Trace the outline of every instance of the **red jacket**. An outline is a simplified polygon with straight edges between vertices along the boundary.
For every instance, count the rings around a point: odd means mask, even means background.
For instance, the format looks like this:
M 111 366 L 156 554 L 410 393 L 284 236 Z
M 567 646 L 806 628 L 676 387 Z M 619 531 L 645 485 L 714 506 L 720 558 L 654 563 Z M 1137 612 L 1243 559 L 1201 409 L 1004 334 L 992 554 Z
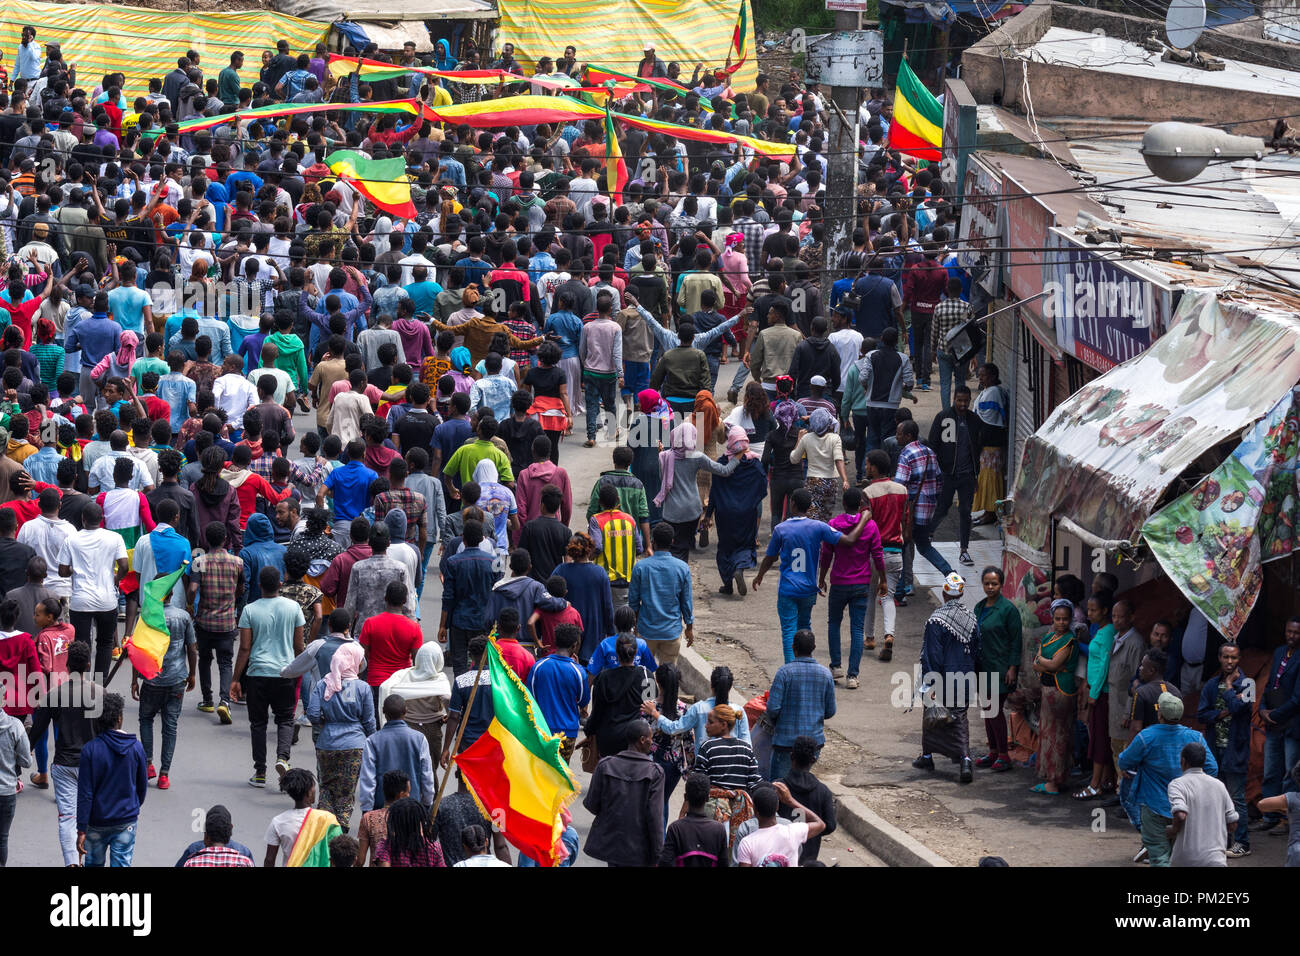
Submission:
M 12 674 L 13 678 L 0 681 L 0 709 L 13 716 L 21 718 L 33 712 L 31 704 L 32 692 L 42 687 L 41 678 L 42 671 L 33 639 L 28 633 L 20 633 L 10 637 L 0 639 L 0 674 Z
M 937 260 L 925 259 L 915 265 L 909 266 L 904 270 L 902 291 L 904 302 L 910 309 L 923 315 L 932 315 L 935 307 L 943 296 L 949 276 L 947 271 Z

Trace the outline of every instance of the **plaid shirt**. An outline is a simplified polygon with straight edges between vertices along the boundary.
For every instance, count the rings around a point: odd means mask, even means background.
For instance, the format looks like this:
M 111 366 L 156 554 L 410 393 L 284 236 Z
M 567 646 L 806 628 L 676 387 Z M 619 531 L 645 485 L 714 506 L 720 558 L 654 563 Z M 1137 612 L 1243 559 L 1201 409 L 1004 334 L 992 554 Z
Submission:
M 184 867 L 205 868 L 230 867 L 253 867 L 255 863 L 247 857 L 228 846 L 207 846 L 184 863 Z
M 318 487 L 323 481 L 319 465 L 315 466 L 309 471 L 305 471 L 296 464 L 290 460 L 289 467 L 289 479 L 293 483 L 314 487 Z M 272 483 L 272 467 L 277 458 L 282 457 L 278 455 L 273 456 L 265 454 L 249 462 L 249 470 L 265 479 L 268 483 Z
M 519 319 L 505 318 L 502 323 L 516 338 L 526 341 L 536 337 L 538 333 L 536 325 L 527 319 Z M 508 357 L 515 361 L 525 371 L 533 367 L 534 363 L 534 352 L 524 349 L 516 349 L 509 352 Z
M 424 496 L 406 487 L 398 489 L 391 489 L 375 496 L 373 506 L 376 520 L 381 521 L 390 510 L 399 509 L 406 513 L 407 519 L 406 542 L 418 548 L 419 538 L 419 524 L 424 518 L 427 507 Z
M 797 658 L 779 668 L 774 678 L 767 705 L 767 713 L 774 722 L 773 739 L 774 746 L 790 747 L 799 735 L 810 735 L 819 745 L 825 742 L 824 720 L 833 717 L 836 711 L 834 683 L 830 671 L 812 658 Z
M 941 473 L 936 455 L 930 448 L 919 441 L 914 441 L 901 451 L 894 480 L 907 488 L 909 500 L 912 504 L 915 524 L 924 526 L 928 525 L 936 509 L 941 483 Z
M 236 599 L 238 586 L 242 581 L 244 564 L 240 558 L 225 551 L 204 553 L 198 556 L 192 562 L 189 576 L 198 586 L 198 604 L 194 619 L 195 627 L 207 631 L 225 633 L 235 630 L 237 625 Z
M 970 305 L 959 298 L 945 298 L 936 305 L 932 318 L 931 348 L 937 356 L 944 347 L 944 343 L 949 332 L 969 319 Z
M 741 216 L 734 221 L 734 228 L 744 236 L 744 250 L 751 276 L 759 275 L 763 270 L 759 268 L 759 260 L 763 240 L 764 226 L 753 218 Z

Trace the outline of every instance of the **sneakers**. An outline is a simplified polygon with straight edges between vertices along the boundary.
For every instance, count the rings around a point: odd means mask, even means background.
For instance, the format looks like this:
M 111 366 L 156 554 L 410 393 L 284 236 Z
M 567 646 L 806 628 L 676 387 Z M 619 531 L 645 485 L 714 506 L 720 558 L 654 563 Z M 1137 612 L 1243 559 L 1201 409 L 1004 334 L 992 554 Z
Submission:
M 214 713 L 215 708 L 211 701 L 201 701 L 197 707 L 198 711 L 207 714 Z
M 837 666 L 833 666 L 830 668 L 833 679 L 838 680 L 844 677 L 844 672 L 842 668 Z
M 167 790 L 170 786 L 169 775 L 165 772 L 158 776 L 158 789 L 163 790 Z
M 275 768 L 277 775 L 282 778 L 291 768 L 289 760 L 282 757 L 276 760 Z
M 1264 817 L 1251 824 L 1250 823 L 1248 829 L 1252 831 L 1259 832 L 1271 831 L 1279 825 L 1281 821 L 1278 819 L 1272 819 Z
M 992 772 L 998 773 L 1010 771 L 1013 767 L 1011 762 L 1000 757 L 994 761 L 991 767 Z
M 928 383 L 922 383 L 917 386 L 918 391 L 928 392 L 931 391 L 931 385 Z
M 748 587 L 743 574 L 743 571 L 737 571 L 734 578 L 734 584 L 737 591 L 741 596 L 746 596 L 748 589 Z
M 959 783 L 966 784 L 973 782 L 973 768 L 971 758 L 967 757 L 962 757 L 960 768 Z
M 1248 845 L 1238 842 L 1234 842 L 1231 847 L 1227 850 L 1227 857 L 1234 859 L 1249 856 L 1252 851 Z
M 992 767 L 997 759 L 995 755 L 991 753 L 988 753 L 975 761 L 975 767 L 982 769 L 987 769 Z
M 147 766 L 147 779 L 151 780 L 157 778 L 157 773 L 154 765 L 150 762 Z
M 906 596 L 900 595 L 895 595 L 894 602 L 896 607 L 904 607 L 908 606 L 908 602 Z
M 1132 858 L 1132 862 L 1137 863 L 1148 862 L 1148 856 L 1149 856 L 1147 848 L 1143 845 Z
M 249 785 L 258 788 L 266 788 L 266 778 L 264 773 L 255 772 L 248 780 Z
M 884 647 L 879 651 L 878 659 L 882 661 L 889 661 L 892 659 L 893 643 L 893 638 L 886 638 Z
M 855 676 L 851 676 L 847 678 L 846 685 L 846 689 L 854 690 L 859 688 L 859 678 Z
M 229 703 L 223 701 L 216 707 L 216 713 L 222 725 L 230 725 L 233 721 L 231 714 Z
M 914 586 L 909 584 L 901 588 L 901 593 L 905 596 L 910 596 L 914 594 Z
M 915 769 L 924 770 L 934 770 L 934 762 L 932 756 L 924 754 L 912 761 L 912 765 Z
M 962 565 L 969 566 L 973 566 L 974 562 L 968 551 L 962 551 L 959 556 L 959 561 Z

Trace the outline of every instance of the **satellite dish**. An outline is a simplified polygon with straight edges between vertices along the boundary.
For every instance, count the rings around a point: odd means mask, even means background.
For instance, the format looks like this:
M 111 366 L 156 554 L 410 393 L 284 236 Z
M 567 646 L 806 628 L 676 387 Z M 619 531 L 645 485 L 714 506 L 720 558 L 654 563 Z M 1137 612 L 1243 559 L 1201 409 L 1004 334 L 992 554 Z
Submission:
M 1171 0 L 1166 17 L 1166 35 L 1171 46 L 1181 50 L 1189 49 L 1204 31 L 1206 23 L 1206 9 L 1205 0 Z

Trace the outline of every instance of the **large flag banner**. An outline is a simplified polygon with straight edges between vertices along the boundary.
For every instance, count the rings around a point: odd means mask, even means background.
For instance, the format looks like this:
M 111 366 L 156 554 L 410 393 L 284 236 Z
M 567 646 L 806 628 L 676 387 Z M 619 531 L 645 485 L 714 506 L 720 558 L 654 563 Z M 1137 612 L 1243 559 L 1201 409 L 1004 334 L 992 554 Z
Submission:
M 304 819 L 297 834 L 286 866 L 291 867 L 301 867 L 324 868 L 330 866 L 329 851 L 329 844 L 332 839 L 344 834 L 333 813 L 311 808 Z
M 170 635 L 165 619 L 164 608 L 177 582 L 188 566 L 188 561 L 180 569 L 147 582 L 142 589 L 140 612 L 135 629 L 123 644 L 133 668 L 146 680 L 152 679 L 160 673 L 163 659 L 170 642 Z
M 612 117 L 607 109 L 604 121 L 604 129 L 607 146 L 606 161 L 606 179 L 608 193 L 615 205 L 622 205 L 622 192 L 628 180 L 627 168 L 621 149 Z
M 417 214 L 411 198 L 410 178 L 406 171 L 406 159 L 401 156 L 380 160 L 374 160 L 357 151 L 340 150 L 326 156 L 324 162 L 334 174 L 357 190 L 378 208 L 395 215 L 411 219 Z
M 1235 640 L 1256 602 L 1262 585 L 1262 563 L 1291 555 L 1295 547 L 1295 512 L 1297 505 L 1297 452 L 1300 447 L 1300 389 L 1288 393 L 1264 418 L 1254 425 L 1224 462 L 1187 493 L 1147 520 L 1141 532 L 1165 571 L 1188 598 L 1227 639 Z
M 941 161 L 943 107 L 912 70 L 906 60 L 901 60 L 895 93 L 894 115 L 889 134 L 889 147 L 921 159 Z
M 499 826 L 509 842 L 544 866 L 555 866 L 563 856 L 560 839 L 564 829 L 561 813 L 579 789 L 560 753 L 561 736 L 550 732 L 532 695 L 512 669 L 503 660 L 495 638 L 491 638 L 486 653 L 493 698 L 494 718 L 486 731 L 474 743 L 455 758 L 457 766 L 485 816 Z

